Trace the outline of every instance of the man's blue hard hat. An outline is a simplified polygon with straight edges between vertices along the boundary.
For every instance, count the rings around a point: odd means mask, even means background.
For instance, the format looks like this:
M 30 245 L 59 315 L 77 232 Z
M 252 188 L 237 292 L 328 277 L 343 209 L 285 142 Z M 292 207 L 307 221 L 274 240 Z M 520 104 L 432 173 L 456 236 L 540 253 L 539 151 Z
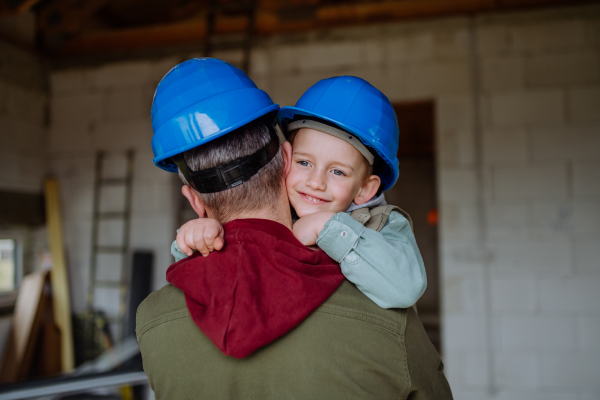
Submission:
M 322 80 L 318 82 L 306 91 L 293 107 L 282 107 L 278 114 L 278 120 L 283 132 L 287 132 L 287 126 L 289 122 L 306 116 L 316 118 L 335 125 L 357 136 L 366 146 L 372 150 L 385 162 L 386 166 L 382 171 L 377 171 L 380 177 L 383 190 L 391 188 L 395 183 L 399 174 L 397 154 L 398 149 L 399 133 L 397 118 L 391 103 L 383 93 L 366 81 L 360 78 L 351 76 L 341 76 Z
M 271 112 L 276 112 L 279 108 L 264 91 L 260 90 L 241 70 L 221 60 L 210 58 L 194 58 L 177 65 L 168 72 L 158 85 L 154 97 L 151 112 L 153 133 L 152 146 L 154 156 L 153 163 L 166 171 L 177 172 L 177 167 L 169 158 L 209 142 L 251 122 Z

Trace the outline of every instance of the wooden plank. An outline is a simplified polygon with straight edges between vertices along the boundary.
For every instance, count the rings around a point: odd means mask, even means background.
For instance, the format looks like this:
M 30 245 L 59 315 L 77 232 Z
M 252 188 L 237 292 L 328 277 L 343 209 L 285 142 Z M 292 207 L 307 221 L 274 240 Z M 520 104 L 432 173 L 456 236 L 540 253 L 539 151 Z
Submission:
M 46 211 L 50 250 L 52 258 L 52 272 L 51 281 L 53 297 L 53 307 L 56 324 L 60 331 L 61 335 L 61 366 L 63 371 L 71 371 L 74 367 L 74 356 L 73 339 L 71 321 L 71 312 L 67 270 L 64 253 L 63 236 L 59 198 L 58 183 L 55 178 L 49 178 L 44 183 L 46 202 Z
M 7 3 L 6 1 L 0 1 L 0 16 L 11 15 L 21 14 L 26 12 L 30 10 L 30 9 L 41 0 L 23 0 L 17 5 L 11 8 Z
M 46 283 L 48 274 L 47 271 L 43 271 L 27 275 L 23 280 L 16 300 L 13 324 L 6 344 L 0 372 L 0 383 L 6 383 L 15 382 L 27 378 L 30 368 L 34 350 L 42 320 L 42 312 L 43 288 Z

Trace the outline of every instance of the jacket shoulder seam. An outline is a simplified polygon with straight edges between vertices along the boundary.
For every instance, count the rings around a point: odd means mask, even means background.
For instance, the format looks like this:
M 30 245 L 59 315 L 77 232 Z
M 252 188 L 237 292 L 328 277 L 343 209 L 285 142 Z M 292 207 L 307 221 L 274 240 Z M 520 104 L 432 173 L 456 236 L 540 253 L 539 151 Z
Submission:
M 164 316 L 158 317 L 150 321 L 145 324 L 141 328 L 137 333 L 137 339 L 139 343 L 142 337 L 146 332 L 155 327 L 164 323 L 179 319 L 190 317 L 190 315 L 187 309 L 182 310 L 170 313 Z
M 318 312 L 330 314 L 358 320 L 380 326 L 381 327 L 397 335 L 403 335 L 401 324 L 391 322 L 365 312 L 351 310 L 343 307 L 326 304 L 324 304 L 315 311 Z

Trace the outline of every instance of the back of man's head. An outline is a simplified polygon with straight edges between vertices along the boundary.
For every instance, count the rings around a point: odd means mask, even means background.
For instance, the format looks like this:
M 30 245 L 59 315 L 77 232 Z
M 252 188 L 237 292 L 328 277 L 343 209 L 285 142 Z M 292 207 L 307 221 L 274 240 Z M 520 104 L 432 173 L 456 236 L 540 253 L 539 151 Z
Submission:
M 271 208 L 275 206 L 284 188 L 284 162 L 282 150 L 280 147 L 277 154 L 251 178 L 235 187 L 214 193 L 203 193 L 195 192 L 200 198 L 207 209 L 211 211 L 213 217 L 223 224 L 237 218 L 239 214 Z M 199 171 L 214 167 L 252 154 L 266 146 L 271 140 L 271 117 L 264 117 L 241 127 L 223 136 L 201 146 L 194 148 L 183 153 L 185 162 L 192 171 Z M 188 184 L 180 170 L 179 175 L 184 184 Z

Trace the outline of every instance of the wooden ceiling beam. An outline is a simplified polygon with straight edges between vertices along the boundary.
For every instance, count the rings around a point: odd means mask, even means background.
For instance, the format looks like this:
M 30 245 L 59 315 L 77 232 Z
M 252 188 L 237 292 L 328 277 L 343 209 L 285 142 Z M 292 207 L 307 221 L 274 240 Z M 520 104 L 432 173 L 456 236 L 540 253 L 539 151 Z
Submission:
M 470 14 L 519 8 L 563 4 L 575 4 L 573 0 L 419 0 L 386 1 L 370 3 L 358 3 L 343 5 L 317 6 L 314 18 L 290 21 L 281 21 L 279 12 L 283 9 L 280 2 L 278 6 L 270 0 L 261 0 L 256 15 L 255 32 L 260 35 L 267 35 L 369 23 L 370 22 L 384 22 L 449 15 Z M 181 44 L 200 43 L 205 38 L 206 24 L 203 16 L 198 16 L 183 22 L 131 29 L 103 31 L 84 33 L 75 37 L 53 53 L 57 55 L 66 55 L 93 54 Z M 246 32 L 248 21 L 244 16 L 218 16 L 215 21 L 215 34 L 229 34 Z M 575 3 L 590 2 L 585 0 L 580 0 Z
M 82 30 L 84 26 L 94 15 L 98 10 L 113 0 L 87 0 L 83 1 L 77 0 L 55 0 L 40 12 L 39 22 L 38 23 L 40 31 L 45 34 L 75 34 Z
M 0 1 L 0 17 L 8 15 L 15 15 L 24 13 L 28 11 L 36 4 L 41 0 L 23 0 L 15 7 L 10 7 L 5 0 Z

